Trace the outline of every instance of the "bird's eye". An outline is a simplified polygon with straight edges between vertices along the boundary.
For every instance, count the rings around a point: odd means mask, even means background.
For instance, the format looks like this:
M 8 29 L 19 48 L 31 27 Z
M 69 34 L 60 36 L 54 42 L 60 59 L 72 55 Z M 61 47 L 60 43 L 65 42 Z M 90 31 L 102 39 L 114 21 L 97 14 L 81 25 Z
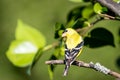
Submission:
M 64 33 L 69 31 L 68 30 L 64 30 L 63 34 Z
M 68 32 L 68 30 L 65 30 L 65 32 Z

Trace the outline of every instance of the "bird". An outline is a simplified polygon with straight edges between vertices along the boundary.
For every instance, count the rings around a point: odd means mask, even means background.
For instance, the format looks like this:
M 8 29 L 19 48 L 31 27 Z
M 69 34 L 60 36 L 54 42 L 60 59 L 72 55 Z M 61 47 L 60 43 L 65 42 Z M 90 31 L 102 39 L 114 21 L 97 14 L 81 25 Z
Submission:
M 77 33 L 74 29 L 70 28 L 68 28 L 64 30 L 62 34 L 62 38 L 66 39 L 64 40 L 64 44 L 65 50 L 64 49 L 65 53 L 65 58 L 64 63 L 65 61 L 65 67 L 64 71 L 63 76 L 66 76 L 68 73 L 68 69 L 69 69 L 71 65 L 81 53 L 84 43 L 84 41 L 82 37 L 82 36 L 79 35 L 79 33 Z

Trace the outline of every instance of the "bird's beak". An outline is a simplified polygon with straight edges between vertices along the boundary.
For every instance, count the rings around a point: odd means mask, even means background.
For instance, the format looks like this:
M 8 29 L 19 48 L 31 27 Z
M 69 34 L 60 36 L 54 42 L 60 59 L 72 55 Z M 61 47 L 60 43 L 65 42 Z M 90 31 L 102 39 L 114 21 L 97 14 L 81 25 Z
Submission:
M 66 33 L 64 33 L 63 32 L 62 37 L 66 37 Z
M 66 41 L 66 33 L 63 33 L 62 35 L 63 41 Z

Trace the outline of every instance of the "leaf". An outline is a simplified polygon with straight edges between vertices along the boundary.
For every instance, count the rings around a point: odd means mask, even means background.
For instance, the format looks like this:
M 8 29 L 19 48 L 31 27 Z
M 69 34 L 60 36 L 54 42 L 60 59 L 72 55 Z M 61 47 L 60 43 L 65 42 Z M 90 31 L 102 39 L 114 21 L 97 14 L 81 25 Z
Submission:
M 7 57 L 12 63 L 13 64 L 16 66 L 21 67 L 25 67 L 32 64 L 33 59 L 35 55 L 38 50 L 38 47 L 31 42 L 27 41 L 20 40 L 16 40 L 12 42 L 9 47 L 8 51 L 6 53 Z
M 54 70 L 56 66 L 52 64 L 53 65 L 49 65 L 48 67 L 49 77 L 50 75 L 50 80 L 53 80 L 53 76 Z M 56 60 L 58 58 L 53 54 L 50 59 L 51 60 Z
M 82 12 L 85 7 L 86 6 L 82 6 L 75 8 L 69 12 L 68 16 L 67 17 L 67 22 L 74 20 L 74 21 L 82 17 Z M 71 23 L 72 23 L 72 22 L 71 21 Z
M 72 19 L 67 23 L 66 28 L 70 28 L 74 26 L 76 24 L 77 20 L 73 19 Z
M 33 28 L 30 26 L 24 23 L 20 20 L 18 20 L 18 22 L 16 30 L 15 36 L 17 40 L 24 40 L 29 41 L 36 45 L 37 47 L 41 48 L 45 46 L 46 42 L 45 37 L 41 34 L 43 33 L 41 33 L 34 28 Z
M 64 28 L 63 24 L 57 23 L 55 25 L 55 37 L 54 35 L 55 39 L 59 39 L 57 38 L 61 37 L 63 30 L 64 32 L 65 26 Z
M 108 9 L 106 7 L 102 7 L 102 13 L 104 13 L 108 12 Z
M 94 6 L 94 12 L 98 14 L 105 13 L 109 12 L 107 8 L 106 7 L 102 7 L 99 3 L 96 3 Z
M 85 27 L 85 21 L 88 21 L 84 18 L 79 18 L 81 19 L 76 20 L 72 26 L 72 28 L 76 29 Z
M 111 46 L 115 47 L 114 40 L 114 38 L 111 32 L 106 29 L 102 28 L 95 28 L 97 29 L 93 29 L 90 33 L 90 37 L 85 37 L 84 42 L 85 40 L 85 45 L 87 45 L 92 48 L 95 48 L 107 45 L 111 45 Z
M 102 6 L 98 3 L 97 2 L 94 6 L 94 12 L 100 14 L 101 14 L 102 10 Z
M 93 15 L 93 6 L 90 5 L 90 6 L 84 8 L 82 12 L 82 17 L 88 19 Z
M 93 12 L 94 14 L 93 9 L 93 5 L 92 7 L 89 3 L 89 5 L 86 6 L 86 5 L 79 7 L 76 8 L 71 11 L 68 16 L 68 21 L 66 26 L 68 27 L 72 27 L 72 28 L 76 29 L 80 28 L 85 27 L 86 23 L 85 25 L 85 21 L 89 21 L 88 20 L 91 16 L 92 18 Z
M 43 48 L 45 46 L 46 42 L 44 37 L 40 32 L 28 25 L 24 23 L 20 20 L 18 20 L 18 22 L 15 34 L 16 40 L 13 41 L 9 47 L 8 52 L 7 50 L 6 54 L 8 58 L 12 63 L 13 64 L 16 66 L 21 67 L 25 67 L 31 65 L 34 59 L 34 57 L 38 51 L 39 50 Z M 39 52 L 39 55 L 41 55 L 41 52 Z

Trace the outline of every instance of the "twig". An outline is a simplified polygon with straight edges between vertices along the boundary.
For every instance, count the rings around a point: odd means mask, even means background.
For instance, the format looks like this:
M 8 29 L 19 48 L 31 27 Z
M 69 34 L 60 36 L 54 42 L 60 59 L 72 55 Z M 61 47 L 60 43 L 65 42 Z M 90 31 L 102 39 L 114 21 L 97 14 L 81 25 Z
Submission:
M 49 50 L 54 47 L 58 46 L 59 42 L 58 41 L 53 43 L 49 45 L 48 45 L 45 47 L 44 47 L 42 51 L 44 52 L 45 51 Z
M 94 62 L 86 63 L 82 61 L 74 61 L 72 65 L 74 65 L 80 67 L 88 68 L 93 69 L 100 72 L 104 74 L 111 75 L 112 76 L 120 79 L 120 74 L 109 69 L 103 66 L 99 63 L 94 63 L 96 64 L 92 63 Z M 65 64 L 64 60 L 49 60 L 51 61 L 46 61 L 45 64 L 52 65 L 50 64 L 60 65 L 64 65 Z
M 111 16 L 107 14 L 99 14 L 100 16 L 108 19 L 115 20 L 117 18 L 112 16 Z

